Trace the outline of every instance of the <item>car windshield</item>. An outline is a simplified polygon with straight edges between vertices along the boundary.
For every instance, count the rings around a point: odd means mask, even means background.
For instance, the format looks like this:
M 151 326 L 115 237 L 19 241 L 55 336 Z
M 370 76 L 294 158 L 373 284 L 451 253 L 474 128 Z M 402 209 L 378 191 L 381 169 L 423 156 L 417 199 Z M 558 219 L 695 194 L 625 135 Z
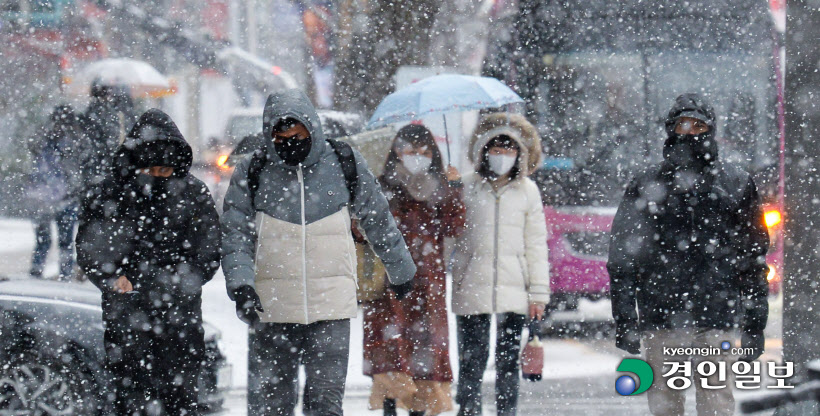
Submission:
M 691 51 L 668 51 L 654 54 L 581 52 L 545 56 L 547 74 L 539 86 L 539 99 L 535 105 L 536 120 L 544 141 L 546 160 L 543 170 L 537 175 L 550 205 L 594 205 L 611 206 L 617 204 L 626 183 L 650 162 L 662 160 L 662 146 L 666 135 L 663 125 L 669 105 L 681 91 L 697 92 L 706 96 L 715 108 L 720 157 L 738 164 L 761 178 L 762 183 L 769 184 L 769 172 L 776 164 L 776 128 L 774 118 L 774 91 L 767 87 L 771 73 L 768 57 L 738 53 L 715 53 Z M 742 66 L 735 65 L 737 61 L 749 63 Z
M 357 133 L 362 129 L 364 123 L 359 115 L 351 113 L 345 113 L 333 111 L 320 111 L 318 114 L 322 124 L 323 131 L 326 137 L 333 139 L 342 137 Z M 231 117 L 226 132 L 226 138 L 229 142 L 229 144 L 234 145 L 247 136 L 256 134 L 262 131 L 263 116 L 260 114 L 256 115 L 238 115 Z
M 226 138 L 232 143 L 236 143 L 244 137 L 255 134 L 261 131 L 262 125 L 262 114 L 257 115 L 248 115 L 231 117 L 229 124 L 226 130 Z

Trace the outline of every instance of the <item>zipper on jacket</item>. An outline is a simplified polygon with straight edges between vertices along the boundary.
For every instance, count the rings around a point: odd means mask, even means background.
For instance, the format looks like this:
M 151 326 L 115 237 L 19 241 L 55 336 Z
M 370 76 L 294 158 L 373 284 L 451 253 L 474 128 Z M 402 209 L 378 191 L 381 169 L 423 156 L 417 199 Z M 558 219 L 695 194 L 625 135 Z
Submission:
M 499 229 L 499 221 L 500 195 L 493 192 L 495 197 L 494 230 L 494 248 L 493 271 L 492 301 L 492 310 L 494 314 L 497 309 L 497 295 L 498 273 L 498 255 L 499 249 L 498 245 Z
M 306 230 L 305 207 L 305 191 L 302 165 L 299 163 L 297 173 L 298 181 L 300 185 L 301 224 L 302 260 L 303 295 L 303 300 L 305 323 L 309 323 L 308 304 L 307 270 L 306 251 Z
M 696 244 L 697 240 L 697 234 L 695 222 L 695 216 L 694 207 L 690 205 L 688 208 L 690 220 L 690 237 L 689 246 Z

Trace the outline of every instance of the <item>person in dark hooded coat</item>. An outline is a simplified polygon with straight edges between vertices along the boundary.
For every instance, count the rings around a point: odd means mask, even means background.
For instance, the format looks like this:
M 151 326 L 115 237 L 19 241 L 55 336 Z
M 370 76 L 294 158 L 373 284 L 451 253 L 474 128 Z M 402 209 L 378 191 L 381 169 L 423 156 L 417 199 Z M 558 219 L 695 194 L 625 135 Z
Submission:
M 42 278 L 47 256 L 52 243 L 51 223 L 56 223 L 59 251 L 59 280 L 68 281 L 74 277 L 74 228 L 76 223 L 78 199 L 85 189 L 85 172 L 89 169 L 88 162 L 91 151 L 88 143 L 81 131 L 78 118 L 71 107 L 67 105 L 58 105 L 52 112 L 50 119 L 28 143 L 32 158 L 33 166 L 26 194 L 35 227 L 36 242 L 29 274 L 35 278 Z
M 117 415 L 148 411 L 145 406 L 161 406 L 166 414 L 196 415 L 196 384 L 205 347 L 201 322 L 201 288 L 217 271 L 220 259 L 220 231 L 215 204 L 206 186 L 189 173 L 192 161 L 192 150 L 168 115 L 153 108 L 142 115 L 118 150 L 111 171 L 103 183 L 83 200 L 77 239 L 78 261 L 88 277 L 102 292 L 107 362 L 115 381 Z
M 734 360 L 751 361 L 762 355 L 764 344 L 763 332 L 768 316 L 768 296 L 766 253 L 770 244 L 761 203 L 753 178 L 736 166 L 720 159 L 715 138 L 716 126 L 714 110 L 704 99 L 696 94 L 684 94 L 677 98 L 666 120 L 667 137 L 663 150 L 664 160 L 636 177 L 628 186 L 612 225 L 608 264 L 611 283 L 612 310 L 616 325 L 616 346 L 632 354 L 639 354 L 642 340 L 646 361 L 655 369 L 655 381 L 648 393 L 650 409 L 655 415 L 683 415 L 685 391 L 670 389 L 660 375 L 666 361 L 691 361 L 693 370 L 702 361 L 727 362 L 726 381 L 717 381 L 717 374 L 704 379 L 711 385 L 728 385 L 722 389 L 703 389 L 699 374 L 694 370 L 698 414 L 727 415 L 734 413 L 732 372 L 728 368 Z M 698 357 L 664 356 L 663 347 L 703 347 L 720 348 L 722 342 L 734 339 L 734 330 L 741 330 L 742 347 L 752 351 L 736 358 L 729 355 Z
M 112 165 L 116 151 L 123 138 L 135 122 L 138 114 L 127 86 L 105 85 L 95 80 L 90 91 L 91 100 L 86 110 L 80 117 L 80 124 L 87 139 L 93 147 L 93 166 L 85 174 L 90 178 L 86 181 L 97 185 L 105 178 Z

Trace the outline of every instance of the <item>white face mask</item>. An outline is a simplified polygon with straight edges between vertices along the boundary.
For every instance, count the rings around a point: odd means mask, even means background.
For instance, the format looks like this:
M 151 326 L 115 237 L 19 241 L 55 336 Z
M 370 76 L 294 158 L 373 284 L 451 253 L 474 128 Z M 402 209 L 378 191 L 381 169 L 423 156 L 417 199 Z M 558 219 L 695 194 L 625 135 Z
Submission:
M 502 176 L 508 173 L 513 167 L 518 156 L 504 155 L 489 155 L 488 160 L 490 169 L 497 175 Z
M 409 172 L 413 175 L 426 171 L 430 167 L 432 163 L 432 158 L 421 155 L 405 155 L 401 157 L 402 163 Z

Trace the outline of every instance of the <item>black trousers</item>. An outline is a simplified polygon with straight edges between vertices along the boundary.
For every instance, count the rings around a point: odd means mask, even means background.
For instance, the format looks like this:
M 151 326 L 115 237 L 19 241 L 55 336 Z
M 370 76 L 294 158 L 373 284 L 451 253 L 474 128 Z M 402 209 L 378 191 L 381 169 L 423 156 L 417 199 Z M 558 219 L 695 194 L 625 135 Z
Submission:
M 144 298 L 138 295 L 106 293 L 103 299 L 105 332 L 106 366 L 112 378 L 113 391 L 105 392 L 106 399 L 114 402 L 107 407 L 116 415 L 129 415 L 198 416 L 198 382 L 204 350 L 204 344 L 200 323 L 192 313 L 177 309 L 147 308 Z
M 456 401 L 460 406 L 458 416 L 482 415 L 481 385 L 489 357 L 490 325 L 492 315 L 488 314 L 457 316 L 457 325 L 459 364 L 459 375 L 457 389 Z M 496 384 L 495 388 L 497 415 L 515 415 L 517 406 L 519 385 L 519 360 L 522 331 L 526 316 L 513 313 L 496 314 L 497 321 L 495 361 L 496 365 Z
M 42 277 L 42 275 L 48 252 L 51 246 L 52 239 L 51 230 L 51 222 L 55 221 L 57 225 L 59 249 L 59 279 L 63 281 L 67 281 L 71 279 L 73 275 L 74 259 L 74 231 L 77 220 L 77 206 L 73 204 L 58 212 L 52 218 L 40 218 L 35 224 L 36 245 L 32 257 L 32 262 L 30 274 L 35 277 Z
M 310 324 L 257 323 L 249 333 L 248 382 L 248 415 L 261 416 L 293 415 L 298 399 L 298 371 L 300 363 L 304 365 L 306 377 L 303 400 L 304 414 L 308 416 L 341 416 L 349 354 L 350 320 L 321 321 Z

